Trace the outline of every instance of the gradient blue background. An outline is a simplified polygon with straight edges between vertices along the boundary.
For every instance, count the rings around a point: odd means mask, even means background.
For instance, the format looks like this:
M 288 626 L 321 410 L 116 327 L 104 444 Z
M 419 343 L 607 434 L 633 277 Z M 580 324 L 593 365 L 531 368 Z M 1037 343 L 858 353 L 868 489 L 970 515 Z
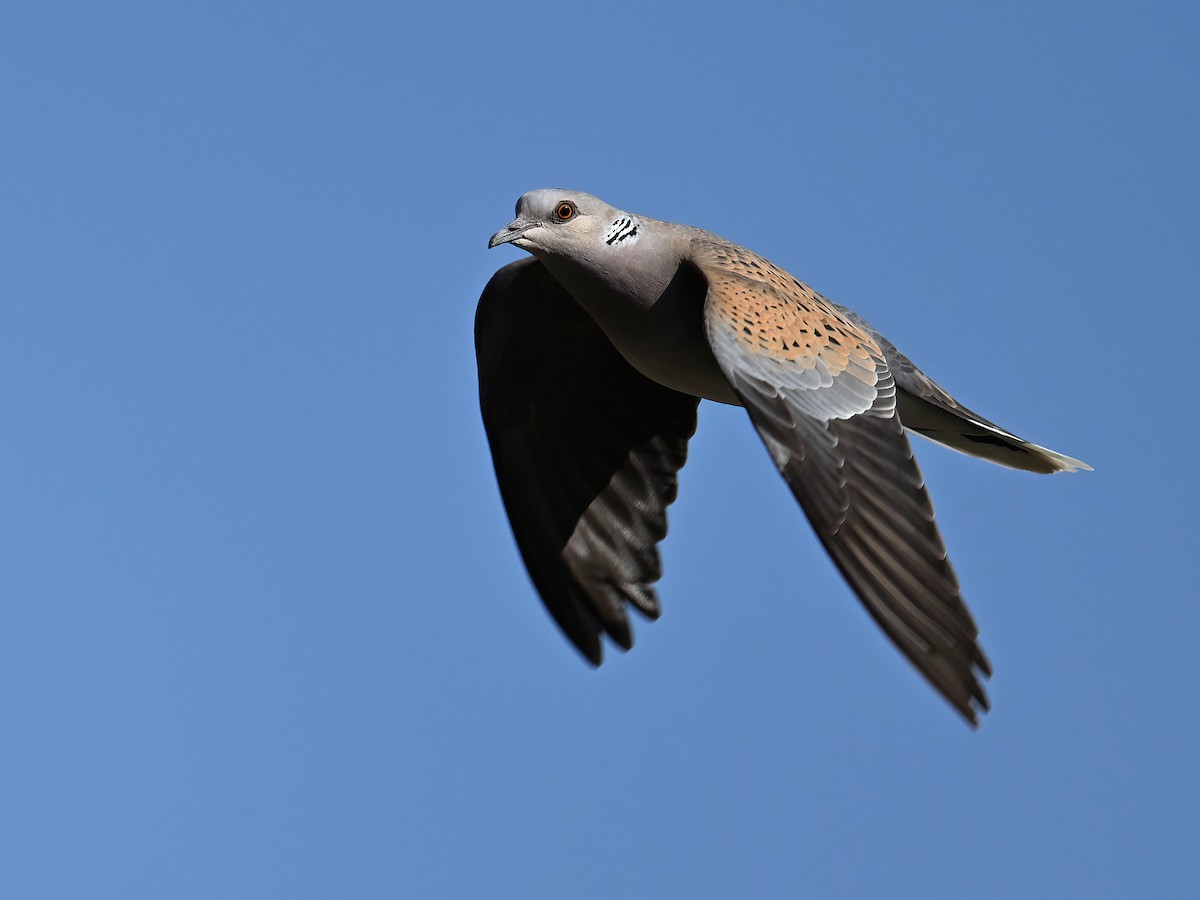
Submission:
M 8 3 L 0 22 L 0 890 L 4 898 L 1188 897 L 1198 892 L 1196 645 L 1198 627 L 1195 352 L 1200 255 L 1200 7 L 1190 3 L 740 3 L 226 4 Z M 471 317 L 485 279 L 518 251 L 484 249 L 525 189 L 576 186 L 639 213 L 700 225 L 758 250 L 870 320 L 961 399 L 1008 428 L 1094 464 L 1096 472 L 1048 478 L 1010 472 L 918 442 L 947 540 L 994 665 L 993 713 L 972 733 L 891 648 L 836 576 L 740 410 L 705 406 L 664 547 L 663 619 L 637 625 L 638 647 L 591 671 L 557 633 L 530 588 L 501 508 L 476 404 Z

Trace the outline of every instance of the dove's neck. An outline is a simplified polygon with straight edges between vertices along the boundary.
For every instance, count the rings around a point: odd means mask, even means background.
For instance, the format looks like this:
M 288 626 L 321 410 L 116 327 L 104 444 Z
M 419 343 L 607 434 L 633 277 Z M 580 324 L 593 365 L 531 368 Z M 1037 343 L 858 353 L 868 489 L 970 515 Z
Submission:
M 556 279 L 592 317 L 627 361 L 647 377 L 675 390 L 725 403 L 739 403 L 713 356 L 704 328 L 704 307 L 708 284 L 698 270 L 686 261 L 687 242 L 679 236 L 657 232 L 652 221 L 643 220 L 638 241 L 628 246 L 599 245 L 590 253 L 570 257 L 536 253 Z
M 600 241 L 588 248 L 575 248 L 570 256 L 534 251 L 553 275 L 598 321 L 613 315 L 636 315 L 655 307 L 674 277 L 681 259 L 679 252 L 669 241 L 644 229 L 637 241 L 613 246 Z

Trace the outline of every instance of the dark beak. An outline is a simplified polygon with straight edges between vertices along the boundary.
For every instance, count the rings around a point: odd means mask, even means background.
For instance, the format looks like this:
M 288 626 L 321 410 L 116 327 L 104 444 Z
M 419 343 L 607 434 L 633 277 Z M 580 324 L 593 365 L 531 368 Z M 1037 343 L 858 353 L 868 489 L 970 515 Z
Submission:
M 503 229 L 492 236 L 487 244 L 490 249 L 502 244 L 509 243 L 520 237 L 533 228 L 537 227 L 538 223 L 524 219 L 516 219 Z

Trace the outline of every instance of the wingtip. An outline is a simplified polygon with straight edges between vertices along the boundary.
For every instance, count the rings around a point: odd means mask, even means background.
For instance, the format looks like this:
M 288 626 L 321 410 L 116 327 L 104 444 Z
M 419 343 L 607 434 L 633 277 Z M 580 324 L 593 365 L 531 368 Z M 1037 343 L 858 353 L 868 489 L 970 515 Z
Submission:
M 575 646 L 584 660 L 593 668 L 599 668 L 603 662 L 603 650 L 601 642 L 598 639 L 593 646 L 585 647 L 577 643 Z
M 962 717 L 965 722 L 973 731 L 978 730 L 981 723 L 981 716 L 990 711 L 990 702 L 981 685 L 977 683 L 970 699 L 963 703 L 952 703 L 955 709 Z
M 990 711 L 990 703 L 981 688 L 978 693 L 964 706 L 956 708 L 965 721 L 973 731 L 978 729 L 981 723 L 981 717 Z
M 571 642 L 581 658 L 591 669 L 597 669 L 601 667 L 604 661 L 604 642 L 598 634 L 595 641 L 584 644 L 572 638 Z M 613 645 L 622 652 L 627 652 L 632 649 L 633 643 L 631 634 L 627 641 L 614 638 L 610 635 Z

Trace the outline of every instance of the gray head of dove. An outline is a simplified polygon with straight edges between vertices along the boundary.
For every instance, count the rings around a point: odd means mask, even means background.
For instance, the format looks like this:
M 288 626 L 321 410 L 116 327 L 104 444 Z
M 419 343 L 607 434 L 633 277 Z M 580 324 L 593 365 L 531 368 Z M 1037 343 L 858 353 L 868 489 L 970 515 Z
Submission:
M 640 223 L 637 217 L 614 208 L 597 198 L 585 193 L 560 189 L 540 189 L 523 194 L 516 204 L 516 217 L 508 226 L 492 236 L 488 245 L 490 249 L 506 242 L 536 254 L 542 253 L 578 257 L 604 249 L 626 248 L 638 240 Z
M 725 377 L 719 370 L 703 333 L 703 307 L 708 286 L 697 268 L 687 260 L 691 239 L 699 231 L 622 211 L 591 195 L 559 188 L 529 191 L 518 200 L 515 219 L 490 239 L 489 248 L 508 243 L 531 253 L 604 332 L 615 348 L 641 373 L 667 387 L 724 402 L 737 402 Z
M 622 336 L 639 323 L 611 321 L 613 304 L 629 304 L 644 310 L 657 304 L 680 266 L 682 237 L 689 229 L 638 216 L 616 208 L 591 195 L 582 192 L 560 189 L 541 189 L 528 192 L 518 200 L 515 220 L 491 237 L 488 248 L 509 243 L 535 255 L 578 302 L 582 304 L 624 350 Z

